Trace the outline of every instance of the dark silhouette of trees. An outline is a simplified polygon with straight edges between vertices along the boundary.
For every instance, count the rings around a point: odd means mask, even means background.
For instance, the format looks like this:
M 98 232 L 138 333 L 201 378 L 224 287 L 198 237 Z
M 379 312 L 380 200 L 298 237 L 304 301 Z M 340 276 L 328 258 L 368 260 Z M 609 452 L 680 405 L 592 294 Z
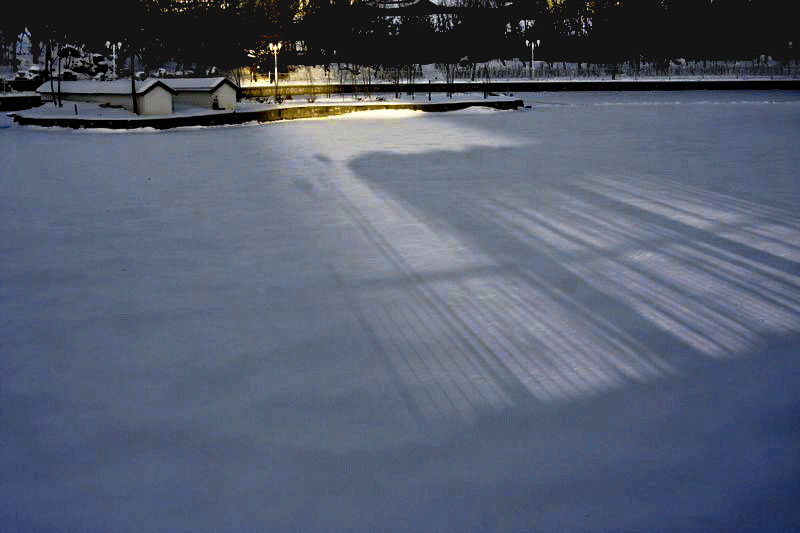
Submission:
M 130 0 L 117 0 L 112 11 L 106 2 L 87 0 L 77 7 L 73 3 L 53 2 L 42 7 L 19 1 L 7 2 L 0 17 L 0 43 L 7 61 L 12 61 L 18 37 L 27 27 L 35 49 L 43 42 L 46 62 L 52 61 L 61 45 L 69 44 L 107 53 L 102 43 L 123 41 L 121 57 L 134 58 L 130 73 L 136 70 L 135 61 L 148 71 L 171 61 L 199 76 L 251 64 L 247 50 L 262 51 L 268 42 L 282 40 L 281 64 L 316 64 L 409 65 L 425 63 L 474 64 L 491 59 L 530 58 L 525 41 L 540 41 L 535 58 L 549 62 L 567 61 L 581 65 L 589 63 L 606 65 L 612 73 L 623 63 L 636 71 L 643 62 L 666 68 L 672 60 L 703 61 L 754 60 L 758 65 L 763 55 L 787 63 L 798 58 L 800 42 L 791 2 L 758 2 L 751 0 L 448 0 L 437 5 L 426 1 L 396 10 L 379 10 L 368 0 Z M 272 56 L 254 53 L 264 62 L 263 69 L 271 69 Z

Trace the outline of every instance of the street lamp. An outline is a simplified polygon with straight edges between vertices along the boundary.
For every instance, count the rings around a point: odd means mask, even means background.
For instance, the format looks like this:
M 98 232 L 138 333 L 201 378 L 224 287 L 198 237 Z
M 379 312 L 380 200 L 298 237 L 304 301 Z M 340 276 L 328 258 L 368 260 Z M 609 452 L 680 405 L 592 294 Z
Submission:
M 116 51 L 121 48 L 122 44 L 121 42 L 113 43 L 106 41 L 105 45 L 107 48 L 111 48 L 112 52 L 112 77 L 116 80 Z
M 255 50 L 246 50 L 247 54 L 246 53 L 247 57 L 255 60 L 252 65 L 250 69 L 250 81 L 254 83 L 257 81 L 256 72 L 258 68 L 257 61 L 258 61 L 258 57 Z
M 530 40 L 526 40 L 526 46 L 530 46 L 531 47 L 531 51 L 530 76 L 532 80 L 533 78 L 533 73 L 534 55 L 534 51 L 535 47 L 540 45 L 540 40 L 537 39 L 536 41 Z
M 270 43 L 269 46 L 269 50 L 274 53 L 275 73 L 275 93 L 276 103 L 278 96 L 278 72 L 277 55 L 280 50 L 282 46 L 281 41 L 276 44 Z

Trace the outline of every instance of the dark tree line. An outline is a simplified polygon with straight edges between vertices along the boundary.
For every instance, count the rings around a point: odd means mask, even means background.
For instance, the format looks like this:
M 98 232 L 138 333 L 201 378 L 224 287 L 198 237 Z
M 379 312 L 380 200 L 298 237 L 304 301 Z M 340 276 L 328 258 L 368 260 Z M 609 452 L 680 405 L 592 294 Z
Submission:
M 253 48 L 265 33 L 280 33 L 279 28 L 290 27 L 299 0 L 249 0 L 235 1 L 213 0 L 116 0 L 112 3 L 96 0 L 36 3 L 13 0 L 0 8 L 0 44 L 11 61 L 19 36 L 27 29 L 32 46 L 34 60 L 43 61 L 48 47 L 54 49 L 69 44 L 111 56 L 111 52 L 105 45 L 106 41 L 123 43 L 117 55 L 120 67 L 124 67 L 132 55 L 146 71 L 171 61 L 202 73 L 212 66 L 222 69 L 247 64 L 245 49 Z
M 270 68 L 271 55 L 263 53 L 268 42 L 280 40 L 284 43 L 281 64 L 315 64 L 335 62 L 365 65 L 405 65 L 427 63 L 481 62 L 489 59 L 528 58 L 525 40 L 540 40 L 535 57 L 540 60 L 615 65 L 627 63 L 635 67 L 643 62 L 662 64 L 677 58 L 700 61 L 754 59 L 765 55 L 781 61 L 798 60 L 798 25 L 793 22 L 792 2 L 755 0 L 519 0 L 515 2 L 488 0 L 447 0 L 444 8 L 424 7 L 388 13 L 375 8 L 369 0 L 121 0 L 111 3 L 94 0 L 37 3 L 13 0 L 0 7 L 0 41 L 6 61 L 13 63 L 18 36 L 28 28 L 35 58 L 45 62 L 57 61 L 57 50 L 68 44 L 111 55 L 104 45 L 106 41 L 124 43 L 118 57 L 120 69 L 134 56 L 143 69 L 151 70 L 171 60 L 198 75 L 253 64 L 247 51 L 259 51 L 256 58 Z
M 365 62 L 373 56 L 391 63 L 399 55 L 406 63 L 446 62 L 454 55 L 482 60 L 526 57 L 526 40 L 540 40 L 537 60 L 606 64 L 660 62 L 681 58 L 688 60 L 744 60 L 767 56 L 784 61 L 798 59 L 799 26 L 793 22 L 792 2 L 756 0 L 566 0 L 551 2 L 544 0 L 521 0 L 512 4 L 490 0 L 449 0 L 448 5 L 460 9 L 447 9 L 424 16 L 385 17 L 364 6 L 344 6 L 324 0 L 313 2 L 318 8 L 302 18 L 300 34 L 306 37 L 310 53 L 329 58 L 331 50 L 344 51 L 350 60 Z

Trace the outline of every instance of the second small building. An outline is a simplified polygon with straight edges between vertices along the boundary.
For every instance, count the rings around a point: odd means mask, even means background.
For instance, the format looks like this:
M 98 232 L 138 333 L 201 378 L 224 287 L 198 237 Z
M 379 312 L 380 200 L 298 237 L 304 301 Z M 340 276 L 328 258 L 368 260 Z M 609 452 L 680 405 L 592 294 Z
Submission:
M 174 103 L 213 109 L 235 110 L 236 105 L 238 86 L 225 76 L 216 78 L 183 78 L 161 79 L 161 81 L 175 91 L 173 98 Z

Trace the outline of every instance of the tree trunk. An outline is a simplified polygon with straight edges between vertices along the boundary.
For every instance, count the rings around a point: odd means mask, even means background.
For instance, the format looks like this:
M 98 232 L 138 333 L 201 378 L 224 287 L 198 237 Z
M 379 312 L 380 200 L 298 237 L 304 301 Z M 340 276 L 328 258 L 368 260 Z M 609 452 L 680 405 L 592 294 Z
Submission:
M 39 64 L 39 59 L 41 55 L 41 49 L 40 45 L 39 40 L 34 38 L 32 32 L 29 32 L 29 37 L 31 44 L 31 48 L 32 58 L 33 64 Z
M 12 67 L 12 72 L 16 73 L 18 71 L 17 60 L 17 44 L 18 40 L 16 35 L 12 41 L 12 57 L 11 61 Z
M 58 94 L 57 92 L 58 100 L 58 107 L 62 107 L 63 106 L 61 96 L 61 79 L 62 75 L 61 68 L 62 59 L 59 55 L 58 62 Z
M 17 72 L 17 41 L 15 38 L 11 44 L 11 72 Z
M 47 43 L 46 48 L 45 56 L 46 70 L 46 74 L 50 81 L 51 91 L 51 98 L 55 106 L 57 107 L 55 92 L 54 81 L 52 74 L 52 47 L 50 43 Z
M 135 76 L 135 54 L 132 49 L 131 52 L 130 58 L 131 64 L 131 92 L 133 109 L 133 113 L 139 115 L 138 104 L 136 95 Z

